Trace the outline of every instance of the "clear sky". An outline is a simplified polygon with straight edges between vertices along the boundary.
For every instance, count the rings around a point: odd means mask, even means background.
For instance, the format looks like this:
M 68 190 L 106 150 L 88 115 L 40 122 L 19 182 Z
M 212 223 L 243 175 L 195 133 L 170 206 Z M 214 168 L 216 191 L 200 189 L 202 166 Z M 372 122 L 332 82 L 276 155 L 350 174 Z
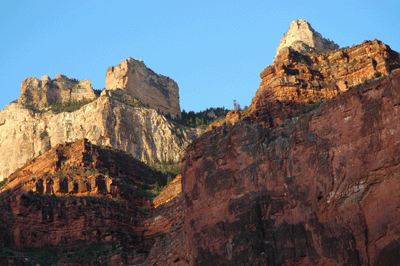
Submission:
M 88 0 L 62 1 L 28 1 L 15 0 L 3 2 L 0 7 L 0 110 L 19 96 L 21 83 L 24 78 L 48 75 L 52 78 L 59 73 L 78 80 L 91 79 L 93 89 L 103 89 L 105 85 L 105 75 L 108 67 L 120 64 L 121 60 L 130 57 L 140 59 L 155 72 L 173 78 L 179 84 L 181 109 L 199 111 L 211 107 L 224 107 L 232 109 L 234 99 L 243 107 L 250 104 L 258 88 L 260 81 L 259 73 L 272 62 L 277 46 L 293 20 L 304 19 L 324 37 L 334 41 L 341 47 L 348 46 L 377 38 L 390 46 L 393 50 L 400 51 L 400 1 L 320 1 L 266 1 L 234 1 L 203 0 L 161 1 L 92 1 Z

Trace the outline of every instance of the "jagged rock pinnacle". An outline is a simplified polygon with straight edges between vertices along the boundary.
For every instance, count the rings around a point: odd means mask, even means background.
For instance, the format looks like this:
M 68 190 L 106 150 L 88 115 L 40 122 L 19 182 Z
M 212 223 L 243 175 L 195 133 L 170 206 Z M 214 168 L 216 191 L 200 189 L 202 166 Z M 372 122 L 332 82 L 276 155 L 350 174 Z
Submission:
M 288 31 L 281 40 L 279 45 L 277 49 L 277 53 L 274 59 L 274 63 L 277 56 L 283 48 L 290 47 L 297 51 L 302 53 L 307 52 L 314 52 L 316 51 L 325 52 L 329 50 L 335 50 L 340 47 L 332 41 L 328 39 L 323 38 L 320 33 L 316 32 L 307 21 L 301 19 L 291 22 L 290 27 Z

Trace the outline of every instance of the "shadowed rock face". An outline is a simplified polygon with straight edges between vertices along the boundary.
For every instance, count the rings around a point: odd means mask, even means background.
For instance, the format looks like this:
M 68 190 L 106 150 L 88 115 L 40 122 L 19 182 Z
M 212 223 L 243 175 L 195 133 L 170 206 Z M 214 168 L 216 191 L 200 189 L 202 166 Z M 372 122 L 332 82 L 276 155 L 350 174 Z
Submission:
M 21 94 L 18 100 L 18 102 L 26 105 L 35 107 L 39 109 L 42 109 L 56 102 L 62 103 L 72 101 L 91 100 L 97 98 L 91 86 L 90 80 L 77 81 L 60 74 L 57 74 L 52 81 L 48 75 L 44 76 L 39 80 L 33 77 L 24 79 L 21 85 Z
M 399 248 L 400 242 L 399 210 L 400 199 L 398 195 L 400 172 L 400 70 L 395 70 L 385 79 L 374 85 L 348 91 L 322 104 L 312 112 L 287 120 L 278 127 L 270 129 L 259 123 L 240 121 L 233 126 L 229 125 L 218 127 L 204 134 L 189 147 L 183 164 L 182 179 L 185 253 L 188 265 L 394 265 L 400 262 Z
M 14 173 L 0 190 L 0 237 L 1 241 L 0 248 L 13 249 L 27 247 L 54 247 L 60 255 L 57 265 L 71 265 L 87 265 L 81 258 L 69 257 L 65 254 L 75 254 L 91 245 L 99 248 L 115 247 L 102 257 L 103 262 L 99 259 L 94 261 L 101 264 L 124 265 L 144 262 L 146 255 L 157 241 L 172 227 L 179 222 L 181 215 L 180 198 L 176 199 L 151 212 L 152 206 L 152 197 L 146 190 L 152 188 L 156 182 L 166 184 L 166 177 L 160 173 L 153 170 L 131 156 L 116 150 L 92 145 L 86 140 L 80 140 L 74 143 L 59 145 L 28 163 Z M 27 262 L 19 265 L 32 265 Z M 0 254 L 0 261 L 5 258 Z
M 142 102 L 166 114 L 170 114 L 175 117 L 181 117 L 179 98 L 179 89 L 177 83 L 168 77 L 154 73 L 151 69 L 147 68 L 143 61 L 130 58 L 128 59 L 122 60 L 120 65 L 108 68 L 106 75 L 106 90 L 102 92 L 102 95 L 108 95 L 118 97 L 126 97 L 125 94 L 131 97 L 139 99 Z

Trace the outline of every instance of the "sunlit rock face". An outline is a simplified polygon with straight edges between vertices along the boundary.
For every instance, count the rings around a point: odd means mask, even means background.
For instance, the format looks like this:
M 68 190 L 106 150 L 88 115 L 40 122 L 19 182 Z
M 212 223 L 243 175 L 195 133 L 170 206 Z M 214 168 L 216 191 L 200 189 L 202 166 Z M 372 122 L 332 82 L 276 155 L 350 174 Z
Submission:
M 0 180 L 6 178 L 17 169 L 22 166 L 29 160 L 43 153 L 55 145 L 86 138 L 93 144 L 111 146 L 126 151 L 141 161 L 156 160 L 162 161 L 166 160 L 177 162 L 184 156 L 186 146 L 198 136 L 198 130 L 179 125 L 168 120 L 153 109 L 132 106 L 124 104 L 109 97 L 103 96 L 76 111 L 69 113 L 65 112 L 57 114 L 51 112 L 37 113 L 27 109 L 21 103 L 11 103 L 4 109 L 0 111 Z
M 21 85 L 21 94 L 17 101 L 22 104 L 34 107 L 38 109 L 42 109 L 57 102 L 61 103 L 86 100 L 92 100 L 96 98 L 94 91 L 91 86 L 91 80 L 86 80 L 78 81 L 78 80 L 69 78 L 63 75 L 57 74 L 52 81 L 49 76 L 43 76 L 40 80 L 34 77 L 24 79 Z
M 283 48 L 276 58 L 274 64 L 267 67 L 260 73 L 261 83 L 249 108 L 249 116 L 255 121 L 261 122 L 271 127 L 277 126 L 289 116 L 295 116 L 310 109 L 314 105 L 338 95 L 352 88 L 375 82 L 379 79 L 390 74 L 393 69 L 400 66 L 400 58 L 398 53 L 382 42 L 375 39 L 374 41 L 366 41 L 358 45 L 325 53 L 311 53 L 303 54 L 290 47 Z
M 330 41 L 327 39 L 323 38 L 321 34 L 315 31 L 307 21 L 301 19 L 292 22 L 288 31 L 281 40 L 279 45 L 277 49 L 277 53 L 274 59 L 274 63 L 282 49 L 286 47 L 291 47 L 295 50 L 302 53 L 307 52 L 313 52 L 318 51 L 323 53 L 331 50 L 335 50 L 340 47 L 332 41 Z
M 106 74 L 106 90 L 102 91 L 102 95 L 115 95 L 115 97 L 130 97 L 140 99 L 141 102 L 149 105 L 149 106 L 166 114 L 170 114 L 175 117 L 180 117 L 179 90 L 177 83 L 167 76 L 159 75 L 147 68 L 143 61 L 130 58 L 128 59 L 122 60 L 120 65 L 109 67 Z

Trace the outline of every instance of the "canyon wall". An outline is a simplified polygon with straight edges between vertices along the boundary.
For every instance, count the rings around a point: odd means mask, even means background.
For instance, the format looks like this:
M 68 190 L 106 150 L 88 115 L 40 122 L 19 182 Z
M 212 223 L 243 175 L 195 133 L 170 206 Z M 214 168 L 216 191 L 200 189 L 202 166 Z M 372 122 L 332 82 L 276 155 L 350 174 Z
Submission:
M 261 122 L 270 127 L 274 127 L 278 125 L 289 116 L 295 115 L 325 100 L 329 99 L 354 87 L 367 85 L 374 82 L 385 76 L 389 75 L 392 70 L 400 66 L 400 58 L 398 53 L 394 51 L 387 45 L 377 40 L 372 41 L 366 41 L 361 44 L 346 49 L 342 49 L 323 54 L 312 53 L 308 54 L 302 54 L 290 48 L 284 48 L 277 57 L 275 63 L 265 68 L 260 74 L 262 80 L 249 108 L 249 115 L 256 121 Z
M 143 263 L 154 243 L 164 236 L 181 218 L 181 202 L 179 198 L 171 201 L 152 211 L 152 195 L 147 191 L 157 184 L 166 184 L 166 176 L 154 170 L 127 154 L 112 148 L 93 145 L 87 140 L 83 139 L 72 143 L 60 144 L 29 162 L 10 176 L 6 183 L 0 190 L 0 240 L 0 261 L 24 261 L 20 265 L 36 265 L 25 249 L 35 250 L 39 254 L 47 253 L 48 257 L 54 256 L 55 249 L 57 255 L 51 265 L 87 265 L 91 263 L 118 265 L 129 265 Z
M 198 130 L 179 125 L 168 120 L 163 116 L 158 114 L 156 110 L 129 106 L 105 96 L 98 99 L 76 111 L 69 113 L 65 112 L 57 114 L 51 112 L 37 113 L 27 109 L 19 103 L 12 103 L 0 112 L 0 180 L 6 178 L 17 169 L 22 166 L 29 160 L 43 153 L 55 145 L 86 138 L 91 142 L 98 145 L 111 146 L 126 151 L 138 159 L 144 161 L 164 160 L 178 162 L 184 154 L 186 146 L 197 137 Z
M 399 262 L 400 227 L 398 223 L 400 213 L 397 208 L 400 202 L 396 192 L 400 189 L 399 179 L 400 159 L 400 120 L 398 114 L 400 110 L 400 69 L 396 69 L 385 79 L 374 85 L 349 91 L 321 104 L 316 110 L 285 121 L 278 127 L 270 129 L 246 120 L 237 122 L 234 126 L 224 125 L 204 134 L 188 148 L 182 171 L 182 181 L 185 242 L 189 265 L 393 265 Z

